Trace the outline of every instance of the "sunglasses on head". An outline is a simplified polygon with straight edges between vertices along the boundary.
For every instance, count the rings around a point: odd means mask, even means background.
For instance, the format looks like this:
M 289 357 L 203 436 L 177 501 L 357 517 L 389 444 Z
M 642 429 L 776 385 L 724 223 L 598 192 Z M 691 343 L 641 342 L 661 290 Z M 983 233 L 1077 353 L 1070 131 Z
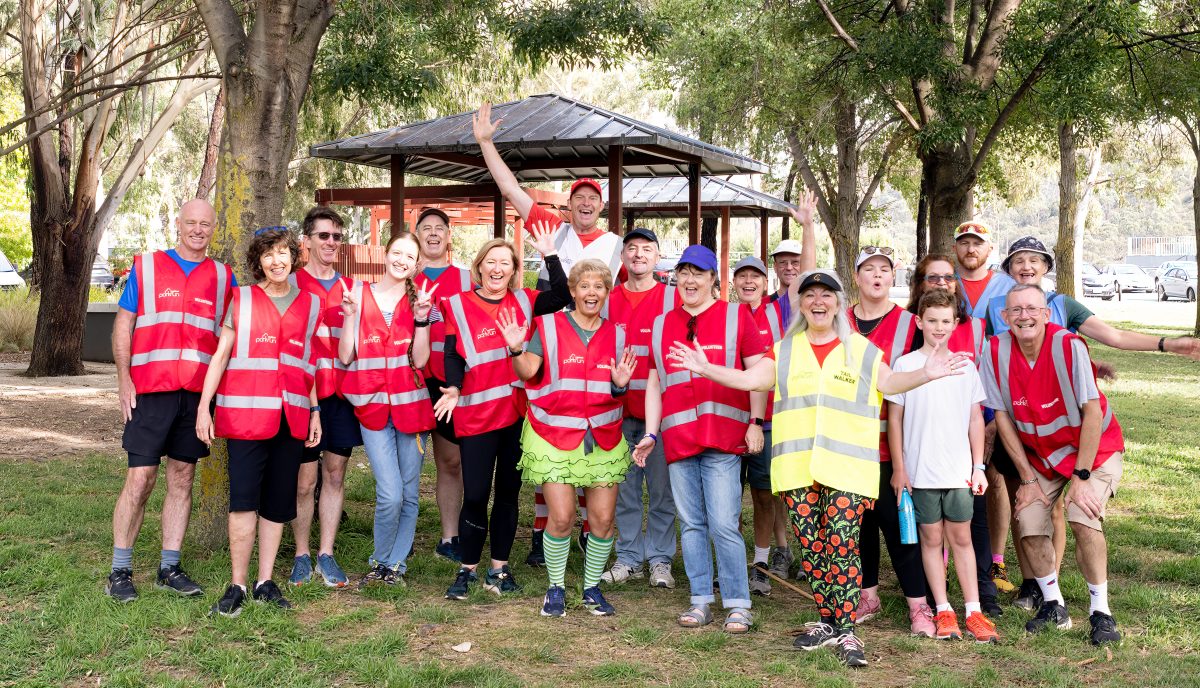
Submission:
M 687 342 L 690 344 L 696 337 L 697 315 L 692 315 L 687 322 Z
M 861 248 L 861 252 L 870 255 L 880 254 L 886 256 L 893 256 L 893 248 L 889 247 L 865 246 Z
M 343 233 L 337 232 L 320 231 L 309 234 L 310 237 L 314 237 L 321 241 L 326 241 L 331 238 L 336 242 L 342 242 L 344 237 Z
M 984 226 L 976 224 L 964 224 L 957 229 L 956 234 L 962 234 L 968 232 L 986 232 L 987 231 Z
M 254 232 L 254 236 L 260 236 L 265 233 L 273 231 L 280 231 L 286 233 L 289 229 L 285 226 L 271 226 L 267 227 L 263 227 L 258 229 Z

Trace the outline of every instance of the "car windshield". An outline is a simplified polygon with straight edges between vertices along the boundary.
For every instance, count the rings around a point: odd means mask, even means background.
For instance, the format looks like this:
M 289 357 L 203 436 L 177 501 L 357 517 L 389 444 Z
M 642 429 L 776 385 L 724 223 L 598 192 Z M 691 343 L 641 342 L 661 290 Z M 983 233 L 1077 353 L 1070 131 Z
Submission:
M 1141 269 L 1133 265 L 1117 265 L 1115 268 L 1115 272 L 1119 274 L 1144 274 Z
M 1192 266 L 1188 268 L 1184 268 L 1184 272 L 1185 272 L 1189 279 L 1196 279 L 1198 275 L 1198 270 L 1197 266 Z
M 3 253 L 0 253 L 0 272 L 15 272 L 15 268 Z

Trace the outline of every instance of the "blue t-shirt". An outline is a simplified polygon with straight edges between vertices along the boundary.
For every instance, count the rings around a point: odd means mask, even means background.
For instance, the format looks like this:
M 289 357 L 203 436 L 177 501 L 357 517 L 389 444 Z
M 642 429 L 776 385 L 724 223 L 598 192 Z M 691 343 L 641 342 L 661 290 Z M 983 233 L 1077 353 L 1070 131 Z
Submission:
M 422 270 L 422 273 L 431 281 L 436 281 L 451 266 L 446 266 L 444 267 L 427 267 Z
M 118 303 L 122 309 L 135 313 L 137 312 L 139 295 L 138 288 L 138 282 L 135 268 L 131 267 L 125 286 Z M 165 252 L 180 268 L 186 276 L 204 261 L 191 261 L 181 258 L 173 247 Z M 236 277 L 231 274 L 231 281 L 230 288 L 237 286 Z
M 335 271 L 334 276 L 327 279 L 315 278 L 323 287 L 327 291 L 331 290 L 334 285 L 342 276 Z

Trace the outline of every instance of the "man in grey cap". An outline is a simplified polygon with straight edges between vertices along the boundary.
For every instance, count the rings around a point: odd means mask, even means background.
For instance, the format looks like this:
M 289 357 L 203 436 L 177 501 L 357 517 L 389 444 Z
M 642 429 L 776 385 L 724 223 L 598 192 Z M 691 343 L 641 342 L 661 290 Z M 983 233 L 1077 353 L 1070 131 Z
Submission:
M 769 300 L 779 309 L 784 330 L 791 321 L 791 304 L 788 296 L 788 290 L 800 274 L 815 267 L 815 220 L 816 198 L 812 191 L 806 190 L 801 193 L 797 207 L 790 211 L 792 216 L 802 227 L 802 242 L 787 238 L 779 242 L 771 254 L 777 279 L 779 283 L 777 291 L 771 294 Z

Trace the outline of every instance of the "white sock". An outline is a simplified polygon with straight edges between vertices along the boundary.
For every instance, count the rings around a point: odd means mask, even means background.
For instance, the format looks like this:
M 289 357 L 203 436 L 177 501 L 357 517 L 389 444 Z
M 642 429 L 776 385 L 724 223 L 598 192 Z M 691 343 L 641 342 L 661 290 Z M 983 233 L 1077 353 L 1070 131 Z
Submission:
M 1044 577 L 1035 577 L 1045 601 L 1055 601 L 1066 606 L 1059 587 L 1057 574 L 1053 573 Z
M 452 542 L 452 538 L 444 537 L 442 538 L 441 539 L 441 544 L 447 544 Z
M 770 547 L 758 547 L 757 544 L 754 548 L 754 556 L 753 563 L 766 563 L 769 557 Z
M 953 607 L 948 603 L 944 604 L 936 604 L 936 612 L 939 613 L 949 611 L 953 611 Z
M 1089 591 L 1090 603 L 1089 615 L 1098 611 L 1111 616 L 1108 600 L 1108 586 L 1107 581 L 1103 583 L 1095 585 L 1088 583 L 1087 586 Z
M 968 617 L 972 612 L 981 612 L 981 604 L 977 601 L 975 602 L 965 602 L 965 613 Z
M 243 585 L 239 584 L 234 584 L 243 591 L 243 593 L 244 593 L 248 592 L 247 587 Z

